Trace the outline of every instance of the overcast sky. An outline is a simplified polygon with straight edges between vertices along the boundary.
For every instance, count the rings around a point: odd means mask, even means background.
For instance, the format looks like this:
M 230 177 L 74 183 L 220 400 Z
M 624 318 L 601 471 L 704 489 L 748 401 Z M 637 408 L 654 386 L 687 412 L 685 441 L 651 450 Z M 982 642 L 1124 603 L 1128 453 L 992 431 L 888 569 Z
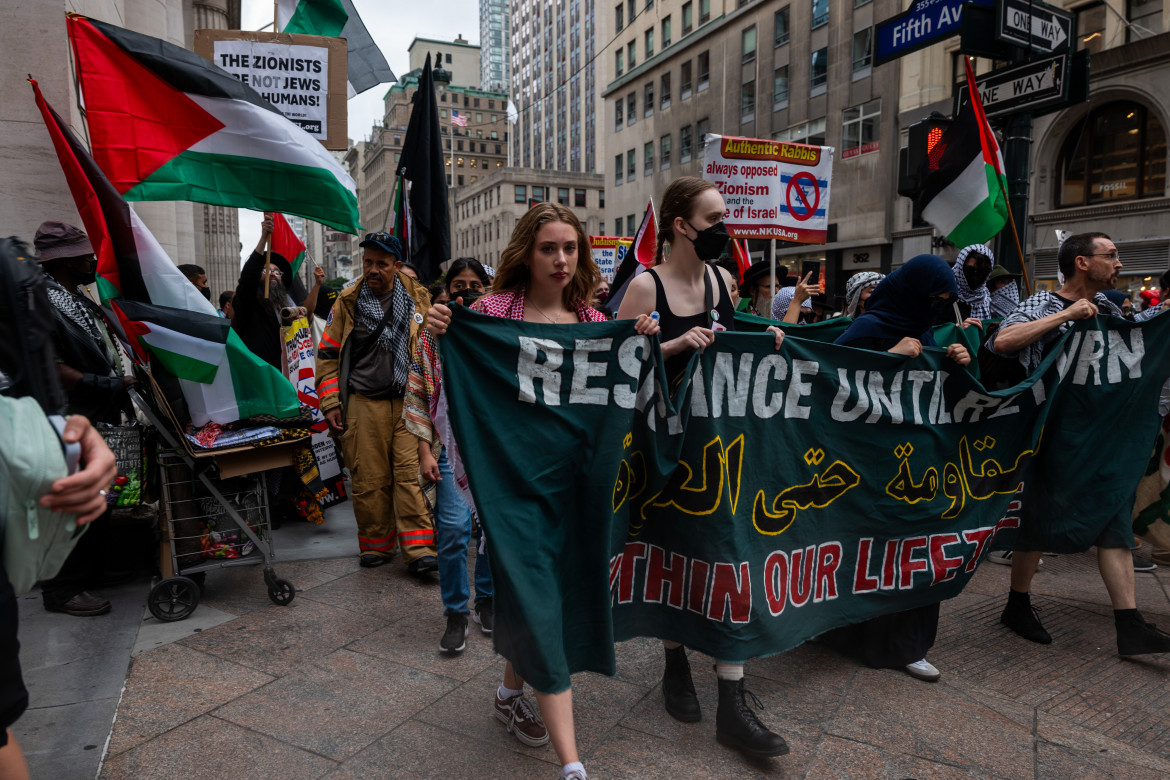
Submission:
M 395 75 L 405 74 L 409 69 L 407 50 L 414 37 L 453 40 L 460 35 L 472 44 L 479 44 L 479 5 L 477 0 L 438 0 L 406 2 L 398 0 L 352 0 L 370 34 L 381 49 Z M 391 84 L 385 84 L 370 89 L 348 101 L 348 119 L 349 137 L 355 142 L 366 138 L 374 121 L 380 121 L 384 113 L 383 98 Z M 241 27 L 246 30 L 256 30 L 272 21 L 273 4 L 267 0 L 243 0 Z M 240 232 L 245 259 L 259 239 L 261 214 L 240 210 Z

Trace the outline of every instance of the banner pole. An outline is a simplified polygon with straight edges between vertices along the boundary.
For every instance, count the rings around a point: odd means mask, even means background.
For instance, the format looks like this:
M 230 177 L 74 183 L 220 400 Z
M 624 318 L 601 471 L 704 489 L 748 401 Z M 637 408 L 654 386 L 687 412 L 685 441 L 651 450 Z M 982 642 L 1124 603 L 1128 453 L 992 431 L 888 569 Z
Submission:
M 275 225 L 272 232 L 269 235 L 266 242 L 264 298 L 268 300 L 269 292 L 271 273 L 271 260 L 272 242 L 275 229 Z
M 1003 186 L 1001 180 L 1000 189 L 1006 204 L 1008 204 L 1008 212 L 1009 222 L 1020 262 L 1020 266 L 1024 277 L 1025 287 L 1028 296 L 1032 296 L 1032 290 L 1028 273 L 1026 267 L 1025 258 L 1017 228 L 1007 194 Z

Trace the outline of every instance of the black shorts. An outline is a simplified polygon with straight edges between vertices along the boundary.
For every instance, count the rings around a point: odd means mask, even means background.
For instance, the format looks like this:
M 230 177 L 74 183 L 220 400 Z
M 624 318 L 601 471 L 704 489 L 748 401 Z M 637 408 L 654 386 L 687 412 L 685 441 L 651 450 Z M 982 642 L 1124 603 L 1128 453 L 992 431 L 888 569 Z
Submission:
M 19 643 L 17 638 L 18 612 L 15 594 L 5 571 L 0 562 L 0 748 L 8 744 L 7 729 L 16 722 L 28 707 L 28 693 L 23 682 L 19 658 Z

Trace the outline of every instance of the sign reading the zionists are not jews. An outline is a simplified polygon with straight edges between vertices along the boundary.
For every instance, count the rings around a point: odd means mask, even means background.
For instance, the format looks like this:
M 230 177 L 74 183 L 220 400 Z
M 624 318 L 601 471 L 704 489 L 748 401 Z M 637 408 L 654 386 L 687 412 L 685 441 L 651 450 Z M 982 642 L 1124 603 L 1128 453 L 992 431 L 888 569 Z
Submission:
M 1136 324 L 1106 317 L 1080 322 L 1057 343 L 1034 375 L 1010 390 L 990 392 L 935 347 L 912 359 L 788 336 L 777 351 L 771 334 L 718 333 L 712 346 L 693 358 L 687 379 L 669 396 L 657 343 L 634 332 L 631 321 L 577 325 L 542 325 L 491 318 L 456 307 L 453 324 L 440 341 L 448 414 L 493 557 L 498 648 L 539 691 L 562 691 L 575 671 L 615 672 L 613 641 L 644 635 L 673 640 L 732 662 L 783 652 L 828 629 L 953 597 L 961 591 L 989 549 L 1011 545 L 1019 532 L 1059 553 L 1087 549 L 1110 520 L 1129 521 L 1136 484 L 1144 473 L 1159 427 L 1158 396 L 1170 370 L 1170 350 L 1151 348 L 1170 339 L 1170 316 Z
M 705 139 L 703 178 L 716 184 L 723 196 L 729 211 L 725 223 L 732 236 L 738 238 L 769 238 L 804 243 L 827 243 L 829 198 L 834 149 L 830 147 L 708 134 Z

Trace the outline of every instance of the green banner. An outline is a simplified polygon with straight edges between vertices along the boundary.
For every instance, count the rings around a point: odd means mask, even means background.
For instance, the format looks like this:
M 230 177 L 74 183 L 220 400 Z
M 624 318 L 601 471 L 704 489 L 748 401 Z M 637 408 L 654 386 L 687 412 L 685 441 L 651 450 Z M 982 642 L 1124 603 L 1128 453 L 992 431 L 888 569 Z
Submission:
M 1007 391 L 989 392 L 935 347 L 912 359 L 789 336 L 778 352 L 767 333 L 719 333 L 713 346 L 693 358 L 688 380 L 668 399 L 660 353 L 654 340 L 634 334 L 631 321 L 565 326 L 517 323 L 455 308 L 455 322 L 441 341 L 445 396 L 458 448 L 491 546 L 499 649 L 539 691 L 561 691 L 574 671 L 615 672 L 613 642 L 641 635 L 676 640 L 724 661 L 739 661 L 785 651 L 830 628 L 952 597 L 960 592 L 989 548 L 1013 546 L 1021 524 L 1032 542 L 1057 553 L 1087 550 L 1106 523 L 1129 514 L 1158 430 L 1158 392 L 1170 372 L 1170 352 L 1150 349 L 1170 337 L 1170 317 L 1139 324 L 1104 318 L 1080 322 L 1065 335 L 1030 379 Z

